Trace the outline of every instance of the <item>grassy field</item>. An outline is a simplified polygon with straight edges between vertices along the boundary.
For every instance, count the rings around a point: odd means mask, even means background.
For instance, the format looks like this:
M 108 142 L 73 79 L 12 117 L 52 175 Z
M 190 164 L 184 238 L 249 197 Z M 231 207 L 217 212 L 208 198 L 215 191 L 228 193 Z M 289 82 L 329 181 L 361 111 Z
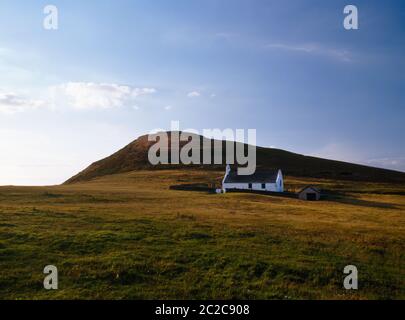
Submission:
M 384 184 L 286 178 L 286 188 L 295 189 L 307 184 L 315 184 L 325 189 L 339 191 L 321 202 L 305 202 L 294 199 L 264 195 L 233 193 L 218 195 L 201 192 L 168 190 L 171 185 L 188 183 L 209 182 L 222 176 L 222 172 L 182 171 L 142 171 L 105 177 L 89 182 L 51 187 L 0 187 L 0 299 L 7 299 L 208 299 L 405 299 L 405 285 L 405 186 Z M 357 265 L 359 272 L 359 291 L 343 290 L 343 268 L 350 264 Z M 43 289 L 43 267 L 50 264 L 57 266 L 59 271 L 59 290 L 49 291 Z

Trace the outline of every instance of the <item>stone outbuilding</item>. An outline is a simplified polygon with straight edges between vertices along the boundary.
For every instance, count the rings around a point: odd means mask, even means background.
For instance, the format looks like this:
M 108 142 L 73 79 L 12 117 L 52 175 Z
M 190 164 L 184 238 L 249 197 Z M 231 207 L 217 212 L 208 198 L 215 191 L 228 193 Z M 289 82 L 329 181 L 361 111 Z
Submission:
M 321 196 L 321 193 L 319 189 L 315 187 L 311 186 L 307 186 L 301 190 L 298 194 L 298 198 L 302 200 L 311 201 L 319 201 Z

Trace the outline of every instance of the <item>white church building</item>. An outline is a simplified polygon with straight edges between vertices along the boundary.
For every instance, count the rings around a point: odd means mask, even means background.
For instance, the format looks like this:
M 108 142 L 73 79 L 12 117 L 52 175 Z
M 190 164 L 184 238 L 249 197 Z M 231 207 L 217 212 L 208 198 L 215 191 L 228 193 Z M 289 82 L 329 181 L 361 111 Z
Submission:
M 225 193 L 228 190 L 248 190 L 259 191 L 280 192 L 284 192 L 284 185 L 282 172 L 280 169 L 274 170 L 266 170 L 256 169 L 255 173 L 251 175 L 238 175 L 236 170 L 232 170 L 228 164 L 224 178 L 222 182 L 222 188 Z

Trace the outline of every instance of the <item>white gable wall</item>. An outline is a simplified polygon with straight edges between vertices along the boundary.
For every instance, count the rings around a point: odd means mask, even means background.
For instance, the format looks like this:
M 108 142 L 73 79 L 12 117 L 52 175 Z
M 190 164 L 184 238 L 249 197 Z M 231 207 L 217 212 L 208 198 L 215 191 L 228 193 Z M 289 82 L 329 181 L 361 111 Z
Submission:
M 277 192 L 284 192 L 284 185 L 282 171 L 280 170 L 279 169 L 276 181 L 277 188 Z

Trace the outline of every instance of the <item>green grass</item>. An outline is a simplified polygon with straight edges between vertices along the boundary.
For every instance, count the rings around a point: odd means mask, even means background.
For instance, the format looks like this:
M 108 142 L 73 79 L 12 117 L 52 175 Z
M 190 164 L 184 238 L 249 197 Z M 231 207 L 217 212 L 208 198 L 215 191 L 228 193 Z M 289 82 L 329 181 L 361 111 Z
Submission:
M 215 195 L 199 192 L 169 190 L 169 186 L 174 184 L 208 182 L 220 177 L 222 172 L 201 172 L 193 171 L 143 171 L 111 176 L 84 183 L 51 187 L 0 187 L 0 299 L 229 299 L 404 299 L 405 275 L 404 270 L 405 186 L 397 185 L 287 178 L 287 188 L 294 189 L 307 184 L 316 184 L 323 188 L 340 191 L 339 195 L 320 202 L 304 202 L 294 199 L 254 194 L 234 193 Z M 357 265 L 359 272 L 359 291 L 347 291 L 343 289 L 343 267 L 350 264 Z M 55 264 L 59 271 L 59 290 L 47 291 L 42 287 L 44 265 Z

